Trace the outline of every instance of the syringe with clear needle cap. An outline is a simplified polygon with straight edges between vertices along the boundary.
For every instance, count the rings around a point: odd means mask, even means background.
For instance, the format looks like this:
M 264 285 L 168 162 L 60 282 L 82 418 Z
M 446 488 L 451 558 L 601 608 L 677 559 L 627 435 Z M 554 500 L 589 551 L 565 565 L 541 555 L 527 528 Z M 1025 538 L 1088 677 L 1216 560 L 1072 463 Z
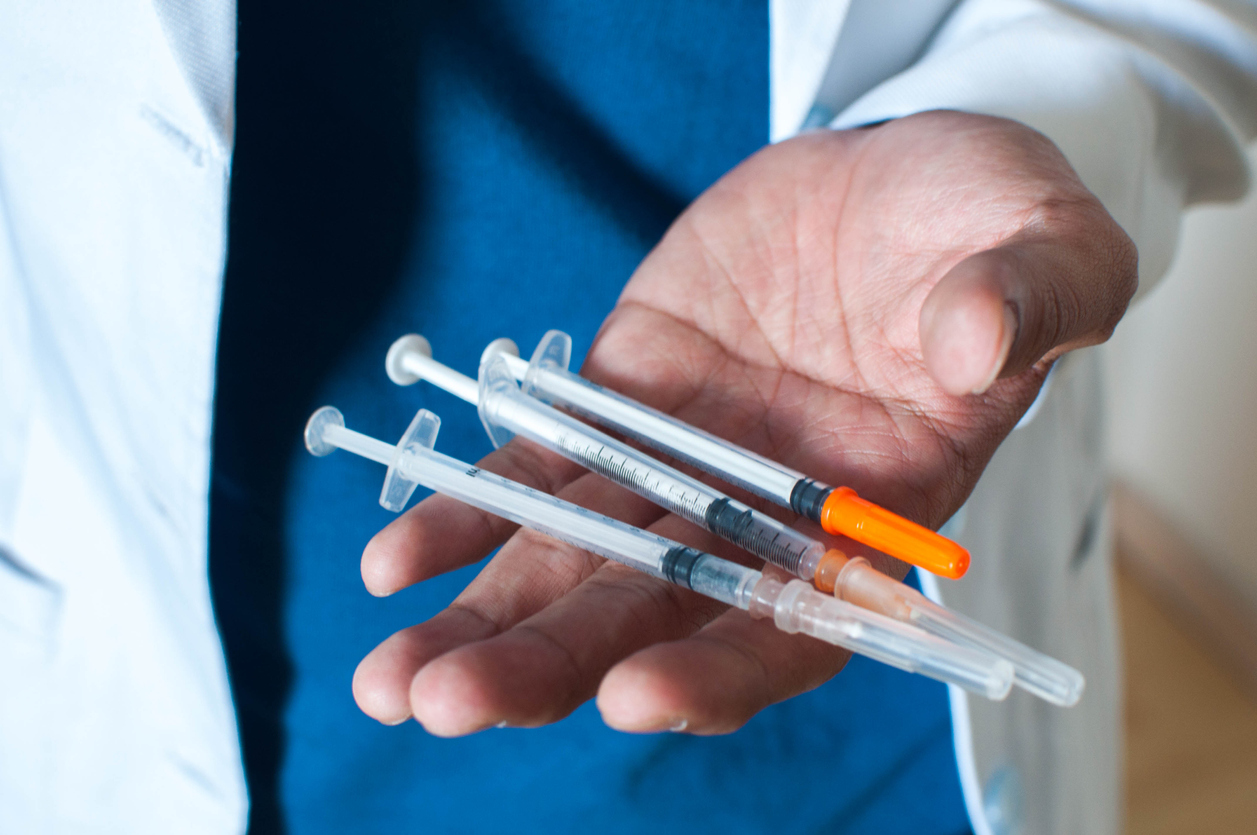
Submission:
M 395 341 L 385 362 L 389 378 L 404 386 L 425 379 L 477 406 L 483 423 L 496 447 L 517 433 L 610 479 L 800 577 L 839 598 L 924 629 L 933 634 L 998 655 L 1013 663 L 1016 684 L 1054 704 L 1068 706 L 1077 702 L 1083 688 L 1083 676 L 1069 666 L 933 602 L 915 590 L 877 571 L 864 558 L 848 559 L 846 555 L 732 499 L 721 492 L 521 392 L 504 361 L 518 351 L 510 340 L 496 340 L 482 355 L 479 382 L 433 359 L 428 341 L 413 333 Z
M 800 632 L 906 671 L 919 673 L 994 699 L 1004 699 L 1012 685 L 1013 669 L 1007 661 L 985 652 L 954 644 L 902 623 L 823 594 L 798 579 L 784 583 L 758 571 L 677 543 L 535 490 L 432 450 L 440 422 L 433 413 L 421 409 L 395 447 L 347 428 L 339 410 L 325 406 L 312 415 L 305 429 L 305 443 L 312 455 L 327 455 L 338 447 L 389 466 L 380 502 L 387 509 L 400 512 L 418 484 L 568 543 L 746 611 L 756 618 L 771 617 L 777 627 L 789 633 Z

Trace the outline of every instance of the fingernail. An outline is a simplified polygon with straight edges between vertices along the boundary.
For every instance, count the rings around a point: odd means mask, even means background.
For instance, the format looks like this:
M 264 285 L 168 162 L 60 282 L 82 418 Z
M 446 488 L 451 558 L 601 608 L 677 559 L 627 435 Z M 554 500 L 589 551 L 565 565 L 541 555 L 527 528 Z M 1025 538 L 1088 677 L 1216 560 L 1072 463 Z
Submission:
M 987 391 L 998 378 L 1007 360 L 1017 329 L 1017 317 L 1011 308 L 1006 305 L 1003 309 L 1004 321 L 1000 349 L 986 379 L 972 390 L 972 394 L 981 394 Z
M 508 723 L 505 719 L 492 726 L 496 729 L 503 729 L 509 727 Z
M 399 725 L 404 723 L 412 717 L 409 714 L 398 719 L 391 721 L 378 720 L 382 722 L 381 724 L 392 727 Z
M 682 719 L 668 728 L 668 732 L 680 732 L 685 731 L 689 725 L 688 719 Z

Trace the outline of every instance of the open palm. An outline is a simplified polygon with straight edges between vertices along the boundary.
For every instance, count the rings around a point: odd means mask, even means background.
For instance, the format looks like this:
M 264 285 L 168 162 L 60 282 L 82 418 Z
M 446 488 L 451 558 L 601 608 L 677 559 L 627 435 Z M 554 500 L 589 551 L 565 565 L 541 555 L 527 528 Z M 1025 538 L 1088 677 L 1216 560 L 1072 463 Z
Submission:
M 963 503 L 993 452 L 1035 396 L 1051 359 L 1066 350 L 1105 339 L 1124 311 L 1136 282 L 1134 247 L 1051 144 L 1028 128 L 1002 120 L 940 111 L 861 130 L 810 134 L 761 150 L 713 186 L 681 216 L 631 279 L 588 355 L 582 374 L 829 483 L 842 484 L 925 525 L 938 526 Z M 501 724 L 524 726 L 556 721 L 596 694 L 605 721 L 624 730 L 715 733 L 736 729 L 761 708 L 822 683 L 841 669 L 847 653 L 811 639 L 787 634 L 687 591 L 532 533 L 438 495 L 418 504 L 374 538 L 363 555 L 363 577 L 372 593 L 385 594 L 500 551 L 448 610 L 389 638 L 361 663 L 353 685 L 362 710 L 388 724 L 415 717 L 434 733 L 454 736 Z M 732 556 L 713 536 L 518 438 L 481 462 L 486 468 L 692 545 Z

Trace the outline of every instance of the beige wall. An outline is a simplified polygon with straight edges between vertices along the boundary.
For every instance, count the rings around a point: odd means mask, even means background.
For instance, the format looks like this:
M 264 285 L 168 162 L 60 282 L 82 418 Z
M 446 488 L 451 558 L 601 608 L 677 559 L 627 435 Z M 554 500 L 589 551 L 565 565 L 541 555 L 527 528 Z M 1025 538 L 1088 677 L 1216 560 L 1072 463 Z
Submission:
M 1167 277 L 1130 311 L 1107 349 L 1110 381 L 1110 444 L 1115 472 L 1166 510 L 1172 522 L 1215 563 L 1220 573 L 1257 609 L 1257 193 L 1239 205 L 1195 208 L 1185 218 L 1178 256 Z M 1257 171 L 1256 149 L 1249 157 Z

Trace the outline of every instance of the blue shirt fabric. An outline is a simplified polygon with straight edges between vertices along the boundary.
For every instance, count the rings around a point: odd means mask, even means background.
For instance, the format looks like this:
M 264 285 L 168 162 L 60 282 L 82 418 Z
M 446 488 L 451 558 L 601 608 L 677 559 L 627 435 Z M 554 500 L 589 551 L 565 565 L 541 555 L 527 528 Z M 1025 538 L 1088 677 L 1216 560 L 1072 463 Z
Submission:
M 219 352 L 211 510 L 211 583 L 239 718 L 255 833 L 640 832 L 652 827 L 691 832 L 967 833 L 943 686 L 857 658 L 832 683 L 759 713 L 742 731 L 718 738 L 622 734 L 606 729 L 592 705 L 543 730 L 491 730 L 465 739 L 437 740 L 413 722 L 387 729 L 358 712 L 349 689 L 356 663 L 386 636 L 437 613 L 475 574 L 474 566 L 379 600 L 366 593 L 357 570 L 362 547 L 392 516 L 377 505 L 384 468 L 343 453 L 315 460 L 300 447 L 301 428 L 315 406 L 335 403 L 354 428 L 394 441 L 420 406 L 443 416 L 438 449 L 472 462 L 491 449 L 472 408 L 425 385 L 399 389 L 384 377 L 382 361 L 390 341 L 407 331 L 426 334 L 442 361 L 471 372 L 488 340 L 509 334 L 527 351 L 549 327 L 563 328 L 584 351 L 633 269 L 685 205 L 767 139 L 767 4 L 724 0 L 531 0 L 528 4 L 371 0 L 350 4 L 241 2 L 237 138 Z

